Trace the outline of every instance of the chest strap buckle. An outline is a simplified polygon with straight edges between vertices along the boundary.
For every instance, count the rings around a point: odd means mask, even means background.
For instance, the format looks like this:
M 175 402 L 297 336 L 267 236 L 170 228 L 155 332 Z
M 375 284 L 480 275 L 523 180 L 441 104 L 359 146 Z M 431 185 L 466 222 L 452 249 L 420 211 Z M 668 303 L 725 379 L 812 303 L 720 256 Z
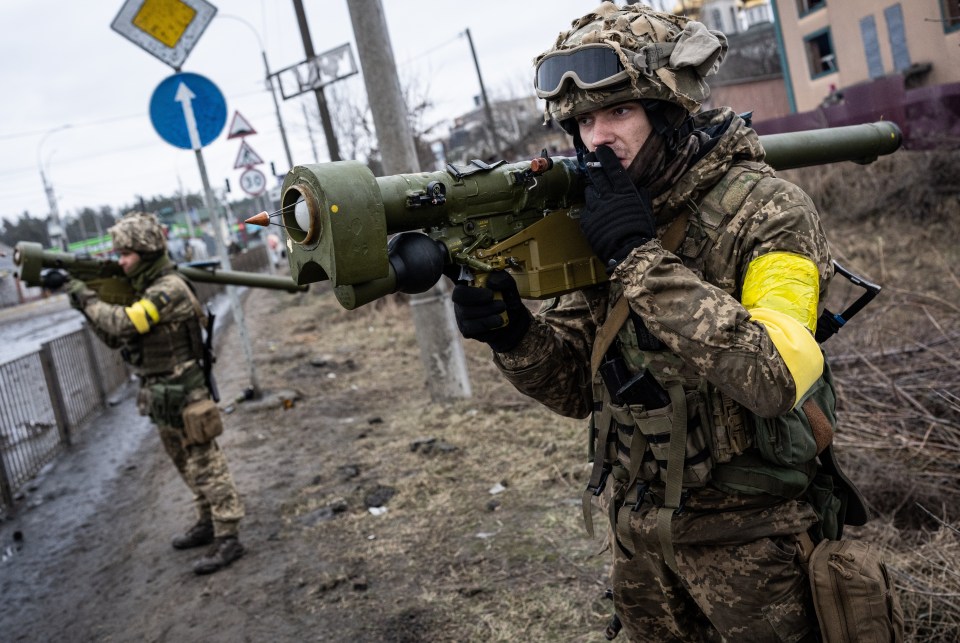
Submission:
M 650 487 L 650 481 L 638 481 L 637 486 L 637 499 L 633 506 L 632 511 L 639 511 L 645 500 Z
M 610 467 L 606 465 L 601 472 L 599 480 L 595 486 L 588 483 L 587 488 L 594 496 L 600 496 L 604 488 L 611 471 Z
M 691 494 L 690 490 L 684 490 L 681 494 L 678 506 L 673 512 L 675 516 L 682 516 L 685 510 L 685 505 Z

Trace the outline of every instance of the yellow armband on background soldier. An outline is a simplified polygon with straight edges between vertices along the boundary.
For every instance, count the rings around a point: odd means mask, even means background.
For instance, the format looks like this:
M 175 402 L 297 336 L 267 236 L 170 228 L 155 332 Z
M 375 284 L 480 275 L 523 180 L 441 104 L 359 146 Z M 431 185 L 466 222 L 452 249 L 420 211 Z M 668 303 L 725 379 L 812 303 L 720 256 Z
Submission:
M 138 333 L 143 334 L 147 333 L 158 322 L 160 317 L 156 305 L 146 297 L 129 306 L 124 309 L 128 317 L 132 322 Z
M 771 252 L 750 262 L 744 282 L 741 301 L 753 319 L 764 326 L 794 379 L 797 403 L 823 373 L 823 355 L 814 337 L 816 326 L 819 291 L 819 274 L 814 262 L 803 256 L 781 252 Z

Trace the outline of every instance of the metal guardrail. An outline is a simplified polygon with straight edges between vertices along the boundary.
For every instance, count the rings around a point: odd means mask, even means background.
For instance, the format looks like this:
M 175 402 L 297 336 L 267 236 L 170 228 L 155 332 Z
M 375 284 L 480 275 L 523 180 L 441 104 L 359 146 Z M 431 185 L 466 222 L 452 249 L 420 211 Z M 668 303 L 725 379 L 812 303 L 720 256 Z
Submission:
M 0 364 L 0 518 L 11 512 L 21 489 L 44 467 L 76 440 L 90 420 L 106 407 L 108 397 L 130 377 L 130 372 L 117 350 L 110 349 L 95 336 L 91 328 L 85 322 L 81 329 L 48 341 L 37 351 Z M 269 258 L 264 245 L 231 257 L 233 270 L 261 271 L 269 267 Z M 199 298 L 204 302 L 226 289 L 222 284 L 196 283 Z
M 108 393 L 119 387 L 130 375 L 118 352 L 108 348 L 94 337 L 86 323 L 81 329 L 44 343 L 39 350 L 0 365 L 0 452 L 0 512 L 7 512 L 13 507 L 16 495 L 21 488 L 73 441 L 89 419 L 106 406 Z

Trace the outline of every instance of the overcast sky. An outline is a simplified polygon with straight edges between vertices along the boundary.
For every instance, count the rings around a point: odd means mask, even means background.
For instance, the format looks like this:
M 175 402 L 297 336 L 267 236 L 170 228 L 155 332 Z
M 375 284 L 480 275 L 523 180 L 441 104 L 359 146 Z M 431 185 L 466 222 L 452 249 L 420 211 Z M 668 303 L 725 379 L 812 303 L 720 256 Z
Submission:
M 179 190 L 201 192 L 202 186 L 195 153 L 164 142 L 151 124 L 148 102 L 157 86 L 175 70 L 110 28 L 125 0 L 70 2 L 59 0 L 4 0 L 0 12 L 5 35 L 0 40 L 0 84 L 5 90 L 0 106 L 0 217 L 13 220 L 25 211 L 36 217 L 45 217 L 49 210 L 40 174 L 41 164 L 55 189 L 61 217 L 72 215 L 84 207 L 121 206 L 135 202 L 137 196 L 169 195 Z M 551 45 L 557 33 L 569 27 L 570 21 L 596 7 L 598 0 L 448 2 L 441 0 L 382 0 L 394 55 L 403 84 L 414 84 L 437 108 L 426 120 L 432 123 L 470 111 L 479 86 L 464 29 L 470 29 L 488 96 L 515 96 L 532 82 L 532 57 Z M 265 163 L 257 167 L 269 176 L 271 160 L 279 173 L 287 169 L 276 113 L 264 81 L 263 50 L 273 72 L 303 61 L 304 51 L 292 0 L 210 0 L 219 10 L 181 69 L 205 76 L 219 88 L 227 102 L 227 122 L 221 135 L 202 150 L 212 188 L 221 192 L 229 178 L 235 199 L 243 195 L 237 183 L 242 170 L 234 168 L 242 141 L 226 137 L 237 112 L 257 131 L 245 141 Z M 359 66 L 346 0 L 303 0 L 315 51 L 319 54 L 349 42 Z M 315 162 L 304 118 L 304 100 L 315 112 L 317 100 L 309 93 L 280 103 L 294 164 Z M 329 160 L 321 131 L 314 131 L 320 161 Z M 363 78 L 358 75 L 342 82 L 345 88 L 362 92 Z

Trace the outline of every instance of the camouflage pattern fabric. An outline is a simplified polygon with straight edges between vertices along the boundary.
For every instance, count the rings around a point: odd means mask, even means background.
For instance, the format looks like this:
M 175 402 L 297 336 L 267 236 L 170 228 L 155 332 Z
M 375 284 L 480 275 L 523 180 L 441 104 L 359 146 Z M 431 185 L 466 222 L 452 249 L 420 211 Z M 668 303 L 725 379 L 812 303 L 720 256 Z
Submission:
M 821 299 L 832 275 L 832 260 L 818 216 L 810 198 L 794 184 L 770 176 L 756 185 L 733 220 L 727 225 L 709 256 L 683 256 L 692 244 L 687 243 L 675 254 L 665 251 L 656 239 L 633 251 L 612 275 L 611 281 L 624 289 L 632 310 L 642 318 L 650 331 L 682 358 L 694 378 L 705 377 L 736 401 L 760 415 L 771 417 L 789 411 L 795 400 L 794 382 L 763 326 L 752 321 L 738 299 L 740 282 L 750 261 L 771 250 L 790 252 L 810 258 L 820 270 Z M 610 285 L 582 290 L 546 303 L 526 336 L 512 352 L 494 356 L 498 365 L 515 387 L 564 416 L 585 418 L 593 409 L 589 363 L 594 335 L 606 316 Z M 698 210 L 698 202 L 733 168 L 733 159 L 762 161 L 762 149 L 755 133 L 727 108 L 697 116 L 698 127 L 732 120 L 719 142 L 668 191 L 654 201 L 655 214 L 662 232 L 674 218 Z
M 198 315 L 193 303 L 189 287 L 182 277 L 167 271 L 151 282 L 138 297 L 152 301 L 160 316 L 160 322 L 149 332 L 158 334 L 177 331 L 187 324 L 197 320 Z M 139 333 L 125 310 L 124 306 L 108 304 L 98 299 L 93 299 L 84 306 L 83 311 L 92 324 L 103 334 L 110 337 L 135 353 L 140 353 L 139 345 L 145 337 Z M 178 375 L 200 358 L 201 354 L 176 356 L 169 368 L 163 370 L 173 375 Z M 134 362 L 133 369 L 139 375 L 145 375 L 156 371 L 155 364 L 138 365 Z
M 744 641 L 769 642 L 817 640 L 808 579 L 797 562 L 796 534 L 815 520 L 811 508 L 795 501 L 771 504 L 771 499 L 721 497 L 720 492 L 707 489 L 689 501 L 682 514 L 673 519 L 674 543 L 679 575 L 672 572 L 664 562 L 657 531 L 657 511 L 649 501 L 637 512 L 628 504 L 620 507 L 613 546 L 614 564 L 611 578 L 616 608 L 628 640 L 661 643 L 676 641 Z
M 577 292 L 546 303 L 519 344 L 512 352 L 494 355 L 496 364 L 517 389 L 565 416 L 586 418 L 595 408 L 590 358 L 595 336 L 617 291 L 622 291 L 632 309 L 666 348 L 662 362 L 652 357 L 646 368 L 661 381 L 684 381 L 689 391 L 705 380 L 737 402 L 744 413 L 773 417 L 788 412 L 796 401 L 793 379 L 763 326 L 754 321 L 739 302 L 741 281 L 751 260 L 773 250 L 807 256 L 818 268 L 822 295 L 832 275 L 831 255 L 813 203 L 798 187 L 781 180 L 762 162 L 763 152 L 755 133 L 728 108 L 696 116 L 697 127 L 723 129 L 719 139 L 670 189 L 655 199 L 654 207 L 661 234 L 676 216 L 691 216 L 686 238 L 676 253 L 665 251 L 657 238 L 634 250 L 615 270 L 609 284 Z M 663 485 L 656 482 L 641 511 L 632 512 L 633 498 L 616 513 L 613 574 L 615 607 L 632 639 L 655 641 L 746 640 L 806 640 L 813 617 L 793 542 L 817 520 L 809 505 L 781 498 L 724 493 L 710 486 L 691 490 L 683 512 L 670 523 L 680 575 L 674 574 L 664 562 L 653 508 L 663 503 Z M 712 222 L 704 202 L 714 188 L 741 205 L 730 219 Z M 609 486 L 601 503 L 605 509 L 624 503 L 624 489 L 611 497 Z M 751 181 L 739 181 L 746 167 Z
M 194 502 L 198 523 L 212 520 L 216 536 L 237 535 L 238 524 L 244 516 L 244 508 L 236 488 L 225 457 L 215 440 L 205 444 L 183 447 L 183 429 L 162 425 L 157 425 L 162 444 L 176 467 L 182 479 L 194 495 Z
M 113 242 L 113 247 L 118 250 L 124 249 L 142 253 L 163 253 L 167 247 L 165 234 L 155 214 L 134 211 L 126 214 L 113 226 L 108 231 L 111 235 Z
M 186 325 L 198 323 L 198 311 L 194 304 L 189 287 L 182 277 L 162 270 L 161 275 L 153 281 L 138 295 L 153 302 L 159 314 L 159 321 L 144 336 L 138 332 L 123 306 L 107 304 L 94 297 L 82 309 L 99 337 L 112 347 L 120 346 L 133 356 L 146 355 L 141 363 L 133 363 L 134 371 L 139 375 L 142 384 L 137 406 L 143 416 L 151 413 L 151 388 L 158 385 L 190 383 L 184 392 L 184 404 L 209 397 L 209 392 L 203 382 L 198 361 L 202 357 L 183 342 L 172 344 L 180 348 L 164 355 L 159 351 L 144 351 L 144 343 L 157 342 L 162 346 L 170 343 L 163 338 L 182 336 Z M 195 506 L 199 518 L 212 518 L 216 535 L 236 535 L 238 523 L 244 514 L 243 506 L 223 454 L 215 441 L 201 445 L 183 446 L 184 430 L 181 426 L 172 426 L 169 421 L 158 421 L 157 425 L 162 443 L 184 481 L 194 494 Z M 157 262 L 166 262 L 162 256 Z
M 552 118 L 559 122 L 602 106 L 635 99 L 650 99 L 665 100 L 679 105 L 691 113 L 696 113 L 710 94 L 710 88 L 703 78 L 718 71 L 728 49 L 726 37 L 720 32 L 707 30 L 703 24 L 680 16 L 655 11 L 641 3 L 619 7 L 611 2 L 604 2 L 593 11 L 572 22 L 570 30 L 559 34 L 553 47 L 538 56 L 535 63 L 550 53 L 574 49 L 581 46 L 603 44 L 615 50 L 629 76 L 629 84 L 608 89 L 586 90 L 574 86 L 558 99 L 547 101 L 545 119 Z M 668 42 L 673 48 L 667 51 L 657 45 Z

